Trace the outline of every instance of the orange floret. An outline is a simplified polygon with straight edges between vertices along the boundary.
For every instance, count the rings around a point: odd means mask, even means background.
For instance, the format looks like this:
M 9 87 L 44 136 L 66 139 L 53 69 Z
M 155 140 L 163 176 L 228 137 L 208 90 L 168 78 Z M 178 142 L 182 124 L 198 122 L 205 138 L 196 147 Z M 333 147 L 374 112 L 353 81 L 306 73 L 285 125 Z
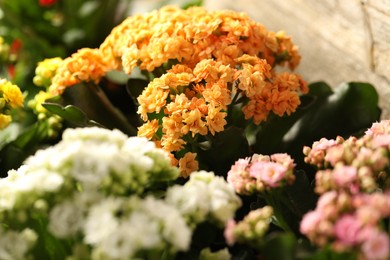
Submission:
M 148 121 L 138 128 L 138 132 L 137 135 L 142 137 L 146 137 L 148 140 L 152 140 L 159 128 L 159 123 L 157 119 L 152 119 L 154 120 Z
M 188 152 L 180 159 L 179 160 L 179 165 L 180 173 L 181 177 L 187 178 L 193 172 L 199 169 L 199 165 L 196 159 L 197 154 L 195 153 Z

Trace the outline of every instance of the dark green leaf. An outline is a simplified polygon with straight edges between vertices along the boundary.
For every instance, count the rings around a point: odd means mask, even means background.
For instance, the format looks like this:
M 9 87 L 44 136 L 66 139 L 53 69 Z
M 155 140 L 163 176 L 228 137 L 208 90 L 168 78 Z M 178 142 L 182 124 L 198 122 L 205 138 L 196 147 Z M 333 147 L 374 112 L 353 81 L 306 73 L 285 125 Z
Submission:
M 290 260 L 295 259 L 294 256 L 295 252 L 296 238 L 290 233 L 274 233 L 269 236 L 266 241 L 262 251 L 265 259 L 270 260 Z
M 249 155 L 249 145 L 244 133 L 243 129 L 233 126 L 226 128 L 223 132 L 218 133 L 213 137 L 211 139 L 211 148 L 208 150 L 199 150 L 198 153 L 201 162 L 205 162 L 208 170 L 213 171 L 217 174 L 222 175 L 226 175 L 230 168 L 238 158 L 243 158 Z
M 143 79 L 135 78 L 130 78 L 127 82 L 127 90 L 134 102 L 134 104 L 138 105 L 137 97 L 138 97 L 147 86 L 149 82 Z
M 84 112 L 83 112 L 78 108 L 72 105 L 68 105 L 64 107 L 62 105 L 55 103 L 43 103 L 42 106 L 44 107 L 49 111 L 76 125 L 86 125 L 89 120 L 87 118 Z
M 47 128 L 48 127 L 46 123 L 36 123 L 29 128 L 24 132 L 17 137 L 14 141 L 10 142 L 3 147 L 0 151 L 0 176 L 5 177 L 8 170 L 13 169 L 17 169 L 28 156 L 35 152 L 39 145 L 48 137 L 47 134 L 48 133 Z
M 135 136 L 137 132 L 135 127 L 130 122 L 129 118 L 124 115 L 110 100 L 105 93 L 99 86 L 83 84 L 80 84 L 67 88 L 62 95 L 64 99 L 65 104 L 75 106 L 84 113 L 90 122 L 93 121 L 110 129 L 116 128 L 131 136 Z
M 304 214 L 310 210 L 314 209 L 316 205 L 317 200 L 317 196 L 314 192 L 313 187 L 310 182 L 305 172 L 301 171 L 296 171 L 295 174 L 296 178 L 294 183 L 292 185 L 286 186 L 285 191 L 287 198 L 292 206 L 297 217 L 301 219 Z

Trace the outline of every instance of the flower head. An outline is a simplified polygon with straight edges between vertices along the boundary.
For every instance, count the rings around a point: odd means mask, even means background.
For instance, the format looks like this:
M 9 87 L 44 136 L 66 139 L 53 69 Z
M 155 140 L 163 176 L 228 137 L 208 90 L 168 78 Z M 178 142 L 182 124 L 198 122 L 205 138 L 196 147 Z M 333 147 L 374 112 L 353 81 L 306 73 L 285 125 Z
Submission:
M 78 52 L 69 57 L 65 59 L 59 64 L 55 75 L 52 79 L 52 82 L 50 86 L 50 92 L 54 95 L 58 94 L 62 94 L 65 89 L 70 86 L 83 82 L 93 82 L 98 83 L 102 77 L 106 74 L 107 70 L 107 66 L 105 65 L 104 60 L 101 53 L 96 49 L 92 49 L 85 48 L 78 50 Z
M 227 180 L 234 186 L 237 193 L 242 194 L 251 194 L 255 192 L 262 192 L 266 189 L 281 187 L 286 184 L 292 183 L 295 179 L 293 172 L 295 165 L 291 157 L 286 154 L 274 154 L 270 156 L 266 156 L 257 154 L 254 154 L 251 159 L 240 159 L 233 165 L 228 173 Z
M 10 110 L 18 108 L 23 106 L 24 101 L 24 97 L 19 87 L 13 84 L 7 80 L 5 79 L 1 79 L 0 77 L 0 129 L 2 129 L 8 126 L 12 119 L 10 115 Z

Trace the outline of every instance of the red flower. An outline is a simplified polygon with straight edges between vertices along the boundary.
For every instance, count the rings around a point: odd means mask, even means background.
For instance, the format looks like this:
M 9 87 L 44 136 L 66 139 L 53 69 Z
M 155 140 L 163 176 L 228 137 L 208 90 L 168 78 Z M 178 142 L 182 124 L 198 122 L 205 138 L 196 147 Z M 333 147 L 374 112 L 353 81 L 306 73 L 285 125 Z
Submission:
M 10 52 L 14 54 L 18 53 L 19 51 L 22 47 L 22 41 L 19 39 L 14 39 L 11 44 Z
M 39 0 L 39 5 L 44 6 L 50 6 L 56 3 L 57 0 Z
M 11 64 L 7 66 L 7 71 L 10 78 L 10 79 L 14 79 L 15 77 L 15 65 Z

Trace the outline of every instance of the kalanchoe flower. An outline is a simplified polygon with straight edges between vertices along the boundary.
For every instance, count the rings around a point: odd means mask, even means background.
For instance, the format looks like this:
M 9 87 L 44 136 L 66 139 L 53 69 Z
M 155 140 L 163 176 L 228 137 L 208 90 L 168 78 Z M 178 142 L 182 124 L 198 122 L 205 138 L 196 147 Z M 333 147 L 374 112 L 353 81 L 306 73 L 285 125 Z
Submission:
M 292 158 L 286 154 L 274 154 L 270 156 L 266 156 L 257 154 L 253 154 L 252 158 L 240 159 L 232 166 L 227 176 L 227 181 L 233 185 L 237 193 L 249 195 L 255 192 L 262 192 L 268 189 L 281 187 L 286 184 L 291 184 L 295 179 L 293 171 L 295 165 Z
M 365 135 L 359 138 L 355 137 L 351 137 L 345 140 L 339 136 L 336 140 L 329 140 L 323 139 L 313 144 L 312 148 L 304 147 L 305 161 L 316 166 L 321 169 L 316 173 L 316 192 L 320 194 L 330 190 L 347 189 L 352 193 L 356 193 L 360 191 L 367 192 L 371 192 L 378 188 L 386 189 L 389 184 L 387 181 L 388 177 L 388 169 L 390 165 L 390 135 L 388 119 L 378 123 L 374 123 L 372 127 L 366 131 Z
M 13 84 L 7 80 L 5 79 L 1 79 L 0 77 L 0 129 L 7 127 L 10 123 L 12 119 L 11 118 L 10 111 L 11 109 L 15 109 L 23 106 L 24 98 L 24 97 L 19 87 Z
M 305 156 L 305 162 L 309 164 L 315 165 L 316 167 L 321 168 L 325 167 L 326 161 L 325 163 L 325 158 L 327 150 L 332 147 L 338 147 L 338 144 L 344 143 L 344 139 L 341 137 L 337 137 L 335 140 L 331 139 L 329 140 L 325 138 L 322 138 L 318 141 L 314 142 L 311 148 L 307 146 L 303 147 L 303 152 Z
M 193 226 L 204 221 L 210 221 L 220 226 L 224 226 L 229 219 L 233 218 L 236 211 L 241 205 L 241 200 L 235 193 L 233 187 L 226 182 L 221 176 L 216 176 L 210 172 L 201 171 L 192 173 L 188 181 L 182 186 L 177 185 L 172 187 L 167 191 L 166 200 L 169 204 L 174 205 L 187 219 L 188 223 Z
M 84 48 L 79 50 L 70 57 L 65 59 L 57 65 L 57 70 L 55 75 L 52 79 L 52 82 L 50 88 L 50 93 L 53 95 L 61 94 L 67 86 L 71 86 L 83 82 L 91 82 L 98 83 L 108 70 L 101 53 L 97 49 L 92 49 Z
M 227 243 L 231 246 L 236 243 L 242 243 L 250 245 L 254 247 L 258 247 L 262 244 L 263 238 L 268 229 L 271 222 L 271 218 L 273 214 L 273 209 L 269 206 L 265 206 L 265 207 L 250 211 L 246 217 L 242 220 L 237 223 L 235 220 L 231 219 L 226 226 L 224 233 Z
M 372 124 L 372 126 L 364 133 L 368 136 L 370 136 L 385 135 L 390 134 L 390 120 L 381 120 L 380 122 L 376 122 Z
M 383 228 L 383 221 L 390 218 L 390 199 L 388 187 L 389 153 L 390 149 L 388 137 L 390 131 L 388 119 L 373 124 L 371 128 L 365 132 L 365 135 L 359 138 L 353 137 L 346 139 L 338 138 L 339 142 L 328 141 L 323 139 L 319 142 L 315 142 L 312 148 L 305 147 L 306 161 L 324 169 L 317 171 L 315 179 L 315 191 L 321 195 L 318 201 L 316 209 L 307 213 L 302 220 L 300 228 L 301 232 L 309 238 L 311 242 L 318 246 L 323 247 L 330 245 L 333 250 L 344 252 L 357 252 L 362 259 L 388 259 L 390 255 L 390 239 L 388 233 Z
M 200 139 L 212 138 L 218 133 L 224 131 L 229 119 L 228 111 L 235 109 L 242 112 L 242 117 L 258 125 L 265 121 L 271 113 L 280 116 L 289 115 L 294 112 L 300 103 L 299 95 L 308 91 L 307 85 L 298 74 L 287 72 L 278 73 L 273 70 L 277 66 L 287 66 L 292 70 L 299 64 L 300 58 L 297 47 L 292 43 L 291 39 L 282 32 L 277 33 L 271 32 L 245 14 L 231 11 L 218 11 L 210 12 L 201 7 L 194 7 L 184 10 L 174 6 L 168 6 L 145 14 L 129 17 L 114 29 L 98 49 L 82 49 L 63 61 L 60 65 L 50 87 L 51 94 L 62 94 L 65 88 L 81 82 L 89 82 L 98 84 L 109 70 L 122 70 L 129 76 L 137 66 L 143 74 L 148 75 L 149 84 L 137 98 L 139 106 L 137 111 L 144 123 L 139 129 L 138 134 L 156 142 L 164 149 L 172 153 L 179 165 L 183 177 L 187 177 L 190 171 L 197 170 L 199 164 L 191 162 L 198 150 L 197 143 Z
M 57 58 L 52 58 L 44 59 L 43 61 L 39 62 L 35 70 L 35 75 L 33 79 L 33 82 L 36 86 L 48 88 L 52 83 L 52 79 L 55 75 L 59 66 L 63 60 L 61 59 L 63 58 L 55 57 Z
M 1 225 L 0 228 L 0 259 L 27 259 L 28 253 L 37 241 L 38 235 L 31 229 L 27 228 L 21 231 L 5 230 Z
M 21 168 L 9 171 L 8 176 L 0 181 L 0 259 L 25 259 L 35 252 L 37 247 L 49 241 L 45 236 L 49 233 L 51 243 L 61 244 L 65 240 L 74 251 L 64 251 L 61 258 L 72 255 L 83 258 L 118 259 L 148 258 L 148 254 L 167 250 L 172 254 L 189 249 L 192 233 L 193 223 L 187 223 L 188 218 L 181 208 L 161 198 L 157 199 L 151 196 L 155 191 L 152 184 L 166 184 L 179 176 L 179 170 L 171 165 L 169 154 L 162 149 L 156 148 L 155 144 L 142 137 L 128 137 L 117 130 L 109 130 L 95 127 L 90 128 L 66 129 L 59 143 L 44 150 L 40 150 L 34 155 L 28 158 Z M 241 203 L 234 191 L 224 180 L 209 173 L 198 173 L 189 182 L 189 186 L 197 179 L 207 187 L 207 210 L 206 215 L 222 225 L 231 217 Z M 138 196 L 146 190 L 151 195 Z M 39 230 L 30 230 L 26 227 L 34 228 L 39 226 Z M 204 190 L 192 190 L 200 193 Z M 194 194 L 189 194 L 190 200 Z
M 352 195 L 347 192 L 342 192 L 330 191 L 322 195 L 318 201 L 316 209 L 307 213 L 301 221 L 300 231 L 309 238 L 311 242 L 321 247 L 330 244 L 333 249 L 340 252 L 351 252 L 356 251 L 365 259 L 387 259 L 390 255 L 390 240 L 389 236 L 382 228 L 382 220 L 390 218 L 390 197 L 388 193 L 375 192 L 370 194 L 364 194 L 360 193 Z
M 142 252 L 148 251 L 168 249 L 174 252 L 187 250 L 189 246 L 192 232 L 177 209 L 167 204 L 162 200 L 158 200 L 152 197 L 146 197 L 144 200 L 137 197 L 128 198 L 107 198 L 97 203 L 90 209 L 83 225 L 85 236 L 84 240 L 88 244 L 93 245 L 93 249 L 92 254 L 97 254 L 110 259 L 130 259 L 138 255 L 142 258 Z

